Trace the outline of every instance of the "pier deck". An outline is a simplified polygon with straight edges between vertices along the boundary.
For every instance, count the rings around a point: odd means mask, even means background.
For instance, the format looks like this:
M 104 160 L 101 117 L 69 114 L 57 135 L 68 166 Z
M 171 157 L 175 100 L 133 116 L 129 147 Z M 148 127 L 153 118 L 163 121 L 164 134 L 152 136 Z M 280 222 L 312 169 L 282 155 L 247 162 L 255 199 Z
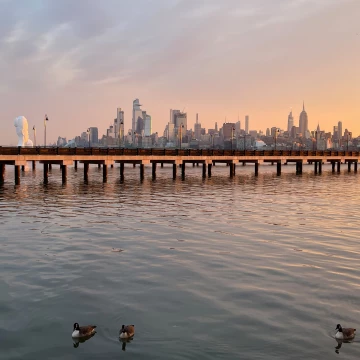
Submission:
M 177 166 L 181 166 L 181 175 L 185 178 L 185 163 L 191 163 L 203 166 L 202 177 L 211 176 L 211 167 L 217 163 L 226 163 L 229 167 L 230 177 L 234 176 L 236 164 L 242 163 L 244 165 L 248 163 L 254 164 L 255 170 L 255 175 L 258 175 L 259 165 L 263 163 L 276 163 L 277 175 L 281 175 L 281 164 L 295 163 L 297 175 L 302 175 L 302 167 L 304 163 L 314 164 L 314 173 L 322 173 L 322 164 L 331 162 L 333 173 L 336 165 L 339 173 L 341 164 L 348 164 L 348 171 L 351 171 L 352 164 L 354 164 L 354 171 L 357 172 L 357 167 L 360 157 L 360 153 L 351 151 L 304 151 L 274 150 L 256 151 L 226 150 L 208 149 L 204 150 L 190 149 L 162 149 L 156 148 L 152 149 L 132 148 L 79 148 L 37 147 L 32 148 L 20 147 L 0 147 L 0 182 L 4 182 L 5 165 L 11 165 L 15 167 L 15 183 L 20 185 L 20 167 L 24 167 L 28 162 L 32 162 L 34 170 L 36 162 L 43 164 L 44 170 L 44 182 L 48 182 L 48 171 L 54 163 L 60 165 L 62 170 L 62 181 L 66 183 L 67 173 L 67 167 L 72 165 L 77 169 L 78 162 L 84 164 L 84 181 L 88 180 L 89 164 L 96 164 L 103 167 L 103 181 L 107 182 L 107 166 L 112 166 L 116 163 L 120 163 L 120 178 L 124 179 L 124 164 L 140 165 L 140 179 L 144 178 L 144 166 L 152 163 L 152 177 L 156 178 L 156 164 L 173 164 L 173 178 L 176 178 Z

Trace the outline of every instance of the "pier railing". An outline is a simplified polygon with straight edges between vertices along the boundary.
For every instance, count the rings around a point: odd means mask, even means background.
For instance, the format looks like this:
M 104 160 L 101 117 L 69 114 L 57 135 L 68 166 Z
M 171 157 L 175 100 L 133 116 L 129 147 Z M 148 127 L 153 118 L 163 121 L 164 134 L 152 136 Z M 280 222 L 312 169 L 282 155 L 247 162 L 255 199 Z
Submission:
M 234 150 L 212 149 L 166 149 L 152 148 L 148 149 L 140 148 L 112 148 L 78 147 L 73 148 L 53 147 L 0 147 L 0 155 L 59 155 L 66 156 L 81 155 L 90 156 L 94 155 L 113 156 L 139 156 L 190 156 L 292 156 L 296 157 L 311 156 L 317 156 L 321 157 L 328 156 L 350 156 L 359 157 L 359 152 L 351 151 L 334 151 L 330 150 L 320 151 L 294 150 Z

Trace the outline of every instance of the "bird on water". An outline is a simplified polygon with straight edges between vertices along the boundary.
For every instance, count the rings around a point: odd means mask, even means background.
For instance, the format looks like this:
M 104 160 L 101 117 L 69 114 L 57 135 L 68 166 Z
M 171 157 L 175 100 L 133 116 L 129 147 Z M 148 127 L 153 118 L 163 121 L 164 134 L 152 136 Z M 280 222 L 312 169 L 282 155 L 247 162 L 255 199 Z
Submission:
M 96 326 L 95 325 L 91 325 L 83 326 L 80 327 L 78 323 L 74 323 L 73 331 L 72 336 L 74 338 L 80 338 L 90 336 L 94 334 Z
M 339 324 L 337 324 L 336 329 L 337 331 L 335 335 L 335 338 L 339 340 L 351 340 L 354 338 L 356 330 L 355 328 L 344 328 Z
M 122 325 L 122 327 L 119 334 L 120 339 L 128 339 L 133 337 L 135 333 L 135 329 L 134 325 Z

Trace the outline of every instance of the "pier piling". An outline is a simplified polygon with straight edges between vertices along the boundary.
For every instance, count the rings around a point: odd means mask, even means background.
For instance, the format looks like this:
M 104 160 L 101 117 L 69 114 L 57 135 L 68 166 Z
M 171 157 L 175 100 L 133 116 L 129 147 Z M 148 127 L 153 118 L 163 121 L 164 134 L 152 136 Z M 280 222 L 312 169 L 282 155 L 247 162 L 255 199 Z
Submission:
M 185 179 L 185 163 L 184 161 L 181 165 L 182 179 Z
M 87 182 L 88 180 L 89 167 L 89 163 L 84 163 L 84 181 Z
M 67 181 L 67 165 L 63 165 L 61 166 L 62 176 L 62 182 L 64 185 Z
M 15 179 L 15 185 L 20 185 L 20 167 L 19 165 L 15 165 L 14 167 Z
M 107 164 L 103 164 L 103 182 L 106 183 L 107 181 L 108 169 Z
M 255 164 L 255 176 L 258 176 L 259 172 L 259 164 L 257 161 Z
M 5 177 L 5 164 L 0 164 L 0 183 L 4 183 Z
M 120 163 L 120 180 L 123 181 L 124 179 L 124 163 Z
M 48 183 L 48 179 L 49 165 L 48 163 L 44 163 L 43 166 L 43 170 L 44 184 L 47 184 Z
M 156 173 L 157 163 L 155 162 L 153 163 L 152 164 L 152 177 L 154 181 L 156 178 Z

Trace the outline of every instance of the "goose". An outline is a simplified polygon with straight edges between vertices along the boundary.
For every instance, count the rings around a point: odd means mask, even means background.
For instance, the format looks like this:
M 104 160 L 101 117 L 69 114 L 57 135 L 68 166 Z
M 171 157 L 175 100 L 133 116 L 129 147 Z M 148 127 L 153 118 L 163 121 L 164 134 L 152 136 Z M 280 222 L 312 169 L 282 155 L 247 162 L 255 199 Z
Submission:
M 72 336 L 74 338 L 80 338 L 90 336 L 94 334 L 96 326 L 95 325 L 91 325 L 83 326 L 80 327 L 78 323 L 74 323 L 73 331 Z
M 120 339 L 128 339 L 133 337 L 135 332 L 135 330 L 134 325 L 122 325 L 122 327 L 119 334 Z
M 335 330 L 337 330 L 335 337 L 336 339 L 341 340 L 349 340 L 353 339 L 355 335 L 356 329 L 352 328 L 341 328 L 343 327 L 339 324 L 338 323 Z

